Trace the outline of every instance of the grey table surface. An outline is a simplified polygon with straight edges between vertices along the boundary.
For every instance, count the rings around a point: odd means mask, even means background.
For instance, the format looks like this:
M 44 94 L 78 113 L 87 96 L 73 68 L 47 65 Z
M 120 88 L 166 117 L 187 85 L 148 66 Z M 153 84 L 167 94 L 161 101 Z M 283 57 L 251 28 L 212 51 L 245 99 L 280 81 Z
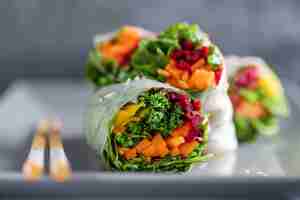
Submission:
M 28 197 L 40 197 L 49 196 L 53 197 L 64 196 L 74 197 L 83 196 L 92 196 L 137 197 L 145 197 L 152 198 L 161 196 L 168 197 L 213 197 L 218 198 L 226 196 L 235 197 L 255 196 L 259 198 L 265 197 L 274 198 L 287 198 L 300 192 L 300 172 L 299 167 L 300 159 L 298 155 L 299 149 L 300 137 L 298 133 L 300 129 L 298 121 L 300 115 L 299 92 L 299 86 L 288 80 L 284 82 L 286 87 L 292 110 L 290 119 L 282 122 L 280 136 L 272 140 L 264 140 L 263 138 L 254 144 L 241 146 L 238 151 L 218 156 L 210 161 L 205 165 L 197 167 L 189 174 L 181 175 L 122 174 L 105 172 L 101 167 L 96 159 L 95 155 L 87 145 L 84 137 L 83 126 L 84 114 L 88 98 L 92 91 L 88 84 L 84 81 L 68 79 L 42 79 L 37 80 L 22 80 L 14 82 L 6 91 L 0 99 L 0 119 L 1 123 L 0 146 L 0 197 L 10 195 L 17 197 L 21 195 Z M 66 153 L 71 162 L 74 174 L 71 182 L 63 184 L 58 184 L 51 181 L 45 176 L 40 183 L 30 184 L 23 181 L 20 171 L 29 149 L 33 132 L 33 128 L 37 121 L 46 116 L 58 116 L 64 121 L 64 127 L 62 134 Z

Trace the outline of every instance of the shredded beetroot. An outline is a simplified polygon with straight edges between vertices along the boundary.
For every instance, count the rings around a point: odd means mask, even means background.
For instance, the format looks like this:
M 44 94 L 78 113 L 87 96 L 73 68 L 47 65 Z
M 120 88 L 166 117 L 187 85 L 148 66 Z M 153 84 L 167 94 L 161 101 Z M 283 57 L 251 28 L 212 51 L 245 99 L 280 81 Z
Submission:
M 191 112 L 193 109 L 193 108 L 190 101 L 188 96 L 186 95 L 181 94 L 179 95 L 178 96 L 178 103 L 181 108 L 187 113 L 187 112 Z
M 188 40 L 183 40 L 181 43 L 181 47 L 185 50 L 193 50 L 194 48 L 194 46 L 192 42 Z
M 258 77 L 258 69 L 255 67 L 247 67 L 249 68 L 245 68 L 243 72 L 240 73 L 236 81 L 236 83 L 237 85 L 242 87 L 246 87 L 251 84 L 251 83 L 256 81 Z
M 207 57 L 209 53 L 209 47 L 205 47 L 207 46 L 201 48 L 201 54 L 203 57 Z
M 169 100 L 172 102 L 176 102 L 178 100 L 178 96 L 176 92 L 169 92 L 168 95 Z
M 215 77 L 216 85 L 218 85 L 220 80 L 221 80 L 222 74 L 223 69 L 222 68 L 218 68 L 215 72 Z
M 199 59 L 208 57 L 209 52 L 209 48 L 207 47 L 203 47 L 200 49 L 193 49 L 195 48 L 192 42 L 187 40 L 185 40 L 180 43 L 181 45 L 181 49 L 177 49 L 172 52 L 170 56 L 175 62 L 178 69 L 186 70 L 190 72 L 191 72 L 191 69 L 192 65 L 196 63 Z
M 199 111 L 200 111 L 201 107 L 201 103 L 200 99 L 194 99 L 192 102 L 188 96 L 184 94 L 180 94 L 175 92 L 169 92 L 168 95 L 169 100 L 175 103 L 181 107 L 184 112 L 185 117 L 184 121 L 190 123 L 191 125 L 191 130 L 185 138 L 187 142 L 190 142 L 194 140 L 199 140 L 197 141 L 201 142 L 201 130 L 199 129 L 199 125 L 201 124 L 204 118 L 201 115 Z
M 200 111 L 201 107 L 201 103 L 200 99 L 195 99 L 192 103 L 194 110 L 199 111 Z
M 183 70 L 188 70 L 189 71 L 191 67 L 191 66 L 187 61 L 183 60 L 180 60 L 176 62 L 176 67 Z
M 189 142 L 190 142 L 196 139 L 201 137 L 201 130 L 199 129 L 192 129 L 185 138 L 186 141 Z

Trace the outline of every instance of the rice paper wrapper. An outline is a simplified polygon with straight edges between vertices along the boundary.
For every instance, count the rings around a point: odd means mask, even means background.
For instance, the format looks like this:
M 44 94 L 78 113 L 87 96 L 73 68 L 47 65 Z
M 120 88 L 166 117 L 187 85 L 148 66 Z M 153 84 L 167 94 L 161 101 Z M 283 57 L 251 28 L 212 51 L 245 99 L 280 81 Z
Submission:
M 108 136 L 111 131 L 111 127 L 114 117 L 121 107 L 128 102 L 136 100 L 141 93 L 152 88 L 167 88 L 177 92 L 183 93 L 185 92 L 166 84 L 148 79 L 135 79 L 137 80 L 132 80 L 125 83 L 117 84 L 112 85 L 98 89 L 92 97 L 89 102 L 86 119 L 85 120 L 85 130 L 87 142 L 97 153 L 98 155 L 102 155 Z M 217 124 L 217 126 L 213 128 L 209 127 L 209 141 L 208 143 L 209 153 L 218 153 L 235 149 L 237 145 L 234 132 L 231 132 L 228 128 L 230 120 L 229 120 L 224 124 Z M 216 124 L 210 123 L 214 126 Z
M 261 58 L 252 56 L 241 57 L 233 55 L 231 55 L 225 57 L 225 64 L 226 64 L 228 68 L 227 75 L 230 79 L 234 77 L 237 71 L 246 66 L 253 65 L 257 67 L 258 67 L 260 76 L 271 75 L 276 81 L 277 82 L 279 91 L 278 92 L 280 100 L 276 107 L 276 109 L 274 105 L 275 114 L 282 116 L 288 116 L 289 114 L 289 109 L 288 102 L 284 93 L 284 89 L 281 82 L 279 78 L 269 65 Z
M 238 144 L 232 119 L 233 115 L 233 108 L 230 100 L 227 93 L 228 88 L 227 69 L 226 63 L 223 66 L 223 71 L 222 76 L 219 83 L 216 88 L 208 91 L 201 92 L 200 96 L 206 96 L 201 100 L 203 101 L 204 111 L 210 114 L 209 123 L 210 130 L 209 132 L 209 136 L 208 151 L 217 154 L 222 153 L 228 151 L 233 151 L 238 148 Z
M 143 92 L 149 89 L 154 88 L 168 88 L 178 92 L 183 92 L 179 90 L 166 84 L 151 80 L 147 79 L 139 79 L 135 80 L 129 81 L 125 83 L 116 84 L 101 88 L 94 93 L 89 102 L 86 120 L 85 123 L 85 128 L 86 138 L 89 145 L 100 154 L 103 152 L 104 146 L 109 133 L 111 132 L 111 125 L 113 118 L 122 106 L 131 101 L 136 100 L 139 95 Z

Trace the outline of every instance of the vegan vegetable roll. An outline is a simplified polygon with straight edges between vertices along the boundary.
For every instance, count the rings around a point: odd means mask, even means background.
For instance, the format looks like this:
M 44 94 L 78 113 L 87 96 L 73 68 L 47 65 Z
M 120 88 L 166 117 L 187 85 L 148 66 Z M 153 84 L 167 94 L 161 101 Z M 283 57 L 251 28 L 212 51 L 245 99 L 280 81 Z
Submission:
M 288 107 L 284 91 L 279 79 L 274 72 L 262 59 L 255 57 L 242 57 L 230 56 L 226 58 L 226 63 L 230 69 L 229 73 L 230 81 L 229 95 L 234 108 L 234 120 L 237 137 L 240 142 L 250 142 L 255 140 L 258 135 L 271 135 L 276 134 L 279 128 L 278 119 L 279 115 L 284 117 L 288 116 Z
M 89 80 L 93 82 L 96 86 L 101 87 L 107 85 L 116 83 L 125 82 L 126 80 L 134 78 L 137 75 L 134 71 L 130 65 L 131 56 L 138 46 L 141 40 L 148 37 L 154 37 L 154 34 L 141 28 L 133 26 L 122 26 L 119 31 L 106 34 L 98 35 L 95 38 L 95 48 L 92 49 L 89 54 L 88 61 L 86 65 L 86 75 Z
M 186 93 L 165 84 L 150 80 L 144 79 L 140 79 L 121 84 L 117 84 L 102 88 L 95 93 L 90 102 L 86 123 L 86 134 L 88 143 L 94 148 L 99 156 L 110 169 L 122 171 L 175 172 L 181 172 L 189 170 L 193 164 L 206 161 L 211 155 L 207 153 L 208 135 L 208 125 L 207 116 L 203 113 L 200 99 L 193 99 Z

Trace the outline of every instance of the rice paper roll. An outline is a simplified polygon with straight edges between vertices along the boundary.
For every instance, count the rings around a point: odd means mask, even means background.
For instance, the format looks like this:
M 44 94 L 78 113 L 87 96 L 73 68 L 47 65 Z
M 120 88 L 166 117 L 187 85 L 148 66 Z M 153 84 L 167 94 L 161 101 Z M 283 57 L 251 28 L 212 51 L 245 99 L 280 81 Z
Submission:
M 234 120 L 237 137 L 240 142 L 253 142 L 260 135 L 265 135 L 270 136 L 276 134 L 279 129 L 278 117 L 287 117 L 289 112 L 288 107 L 287 100 L 284 93 L 284 89 L 277 75 L 263 59 L 256 57 L 248 57 L 228 56 L 226 59 L 226 64 L 229 70 L 228 74 L 230 78 L 230 82 L 229 95 L 234 108 Z
M 95 86 L 100 87 L 116 83 L 120 83 L 133 78 L 137 75 L 134 71 L 130 65 L 132 55 L 138 46 L 140 42 L 143 38 L 150 38 L 155 36 L 155 34 L 149 31 L 144 30 L 143 28 L 132 26 L 127 26 L 122 27 L 116 31 L 104 34 L 99 34 L 94 37 L 94 48 L 90 51 L 87 62 L 86 67 L 86 75 L 87 79 L 91 81 Z
M 208 124 L 207 115 L 204 114 L 199 99 L 191 99 L 188 94 L 180 90 L 170 86 L 153 80 L 139 79 L 120 84 L 116 84 L 99 89 L 92 97 L 90 101 L 85 126 L 86 137 L 88 143 L 97 153 L 99 160 L 103 161 L 109 169 L 121 171 L 175 172 L 181 172 L 189 170 L 194 164 L 206 161 L 212 155 L 207 153 L 208 137 Z
M 200 29 L 198 25 L 185 23 L 178 23 L 170 26 L 160 33 L 157 37 L 145 39 L 141 41 L 138 48 L 134 53 L 131 60 L 131 64 L 137 72 L 151 79 L 170 84 L 174 87 L 184 90 L 197 97 L 201 98 L 204 104 L 204 110 L 212 114 L 209 121 L 211 129 L 211 136 L 214 145 L 209 145 L 211 150 L 216 152 L 234 150 L 238 147 L 232 122 L 232 106 L 227 94 L 228 85 L 226 71 L 226 66 L 221 52 L 217 46 L 211 42 L 207 34 Z M 216 142 L 219 145 L 215 146 Z

